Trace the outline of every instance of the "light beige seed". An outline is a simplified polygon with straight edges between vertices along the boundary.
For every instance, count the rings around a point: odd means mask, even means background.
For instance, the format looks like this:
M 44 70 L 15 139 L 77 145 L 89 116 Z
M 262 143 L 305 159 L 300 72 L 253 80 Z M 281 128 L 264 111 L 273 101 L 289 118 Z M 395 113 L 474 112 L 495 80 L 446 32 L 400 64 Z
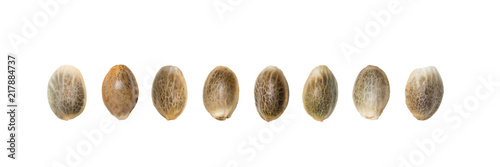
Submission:
M 187 99 L 187 87 L 182 71 L 178 67 L 172 66 L 163 66 L 157 73 L 154 80 L 152 90 L 152 96 L 153 104 L 160 114 L 168 120 L 175 120 L 183 111 L 186 105 Z
M 134 108 L 138 100 L 139 90 L 135 77 L 132 72 L 127 66 L 123 65 L 117 65 L 112 67 L 105 77 L 103 81 L 102 88 L 102 95 L 103 101 L 109 112 L 119 120 L 123 120 L 127 118 Z
M 212 70 L 205 81 L 203 92 L 203 99 L 204 105 L 207 110 L 215 119 L 223 121 L 228 118 L 230 118 L 236 107 L 238 103 L 239 95 L 239 89 L 238 80 L 236 76 L 233 71 L 226 67 L 222 66 L 219 66 Z
M 49 105 L 56 116 L 61 119 L 66 121 L 72 119 L 76 117 L 82 113 L 85 107 L 86 103 L 86 90 L 85 85 L 82 74 L 76 67 L 68 65 L 63 65 L 56 70 L 51 77 L 49 81 L 48 86 L 47 92 Z
M 321 122 L 329 117 L 332 113 L 336 105 L 338 97 L 338 87 L 336 79 L 333 74 L 327 66 L 322 65 L 313 69 L 308 78 L 305 84 L 303 91 L 303 104 L 305 109 L 308 114 L 316 120 Z
M 288 103 L 289 95 L 289 90 L 287 81 L 282 71 L 274 66 L 269 66 L 262 71 L 259 75 L 256 81 L 254 91 L 255 103 L 259 114 L 265 121 L 269 122 L 276 119 L 280 117 L 286 108 Z
M 405 93 L 406 97 L 406 103 L 408 108 L 415 118 L 419 120 L 426 120 L 430 118 L 438 109 L 441 103 L 443 96 L 444 92 L 444 88 L 442 80 L 440 74 L 434 66 L 429 66 L 431 67 L 422 68 L 414 70 L 411 74 L 406 85 Z
M 353 91 L 353 100 L 356 107 L 360 115 L 368 119 L 376 120 L 381 115 L 389 100 L 390 94 L 390 88 L 388 79 L 384 71 L 377 67 L 369 65 L 361 71 L 356 79 Z

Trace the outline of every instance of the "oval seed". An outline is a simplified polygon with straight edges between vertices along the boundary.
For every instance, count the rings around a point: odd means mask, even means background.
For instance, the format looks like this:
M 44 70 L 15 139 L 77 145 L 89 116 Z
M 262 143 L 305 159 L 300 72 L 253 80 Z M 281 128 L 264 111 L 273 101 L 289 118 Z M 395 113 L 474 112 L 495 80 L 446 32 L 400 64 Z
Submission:
M 336 79 L 333 74 L 327 66 L 322 65 L 315 68 L 313 70 L 310 74 L 305 84 L 302 97 L 303 97 L 303 101 L 304 107 L 307 113 L 316 120 L 321 122 L 329 117 L 332 113 L 336 105 L 338 97 L 338 87 Z
M 127 66 L 123 65 L 117 65 L 112 67 L 105 77 L 102 86 L 102 95 L 103 101 L 105 105 L 111 114 L 120 120 L 126 119 L 134 108 L 137 102 L 139 94 L 139 89 L 135 77 L 132 72 Z
M 55 115 L 59 118 L 66 121 L 72 119 L 76 117 L 82 113 L 85 107 L 86 103 L 86 90 L 85 85 L 82 74 L 76 67 L 68 65 L 63 65 L 56 70 L 51 77 L 48 84 L 48 88 L 47 92 L 48 96 L 48 101 L 51 108 Z
M 236 107 L 238 103 L 239 95 L 239 87 L 237 78 L 233 71 L 226 67 L 222 66 L 218 66 L 213 70 L 209 74 L 204 85 L 203 94 L 203 100 L 205 107 L 210 114 L 216 119 L 222 121 L 228 118 L 230 118 Z
M 163 66 L 157 73 L 154 80 L 152 90 L 152 96 L 153 104 L 160 114 L 168 120 L 175 120 L 183 111 L 186 105 L 187 99 L 187 86 L 183 75 L 181 71 L 178 67 L 172 66 Z
M 439 73 L 435 67 L 431 65 L 431 67 L 422 68 L 414 70 L 411 74 L 409 78 L 405 89 L 406 101 L 407 106 L 410 111 L 416 119 L 421 120 L 426 120 L 430 118 L 438 109 L 441 103 L 443 97 L 444 91 L 443 83 Z
M 369 65 L 361 71 L 356 79 L 353 91 L 353 100 L 356 107 L 360 115 L 368 119 L 377 120 L 382 113 L 389 100 L 390 94 L 390 88 L 388 79 L 384 71 L 377 67 Z
M 254 91 L 255 103 L 259 114 L 265 121 L 269 122 L 278 118 L 279 118 L 286 108 L 288 103 L 289 95 L 289 90 L 287 81 L 282 71 L 274 66 L 269 66 L 262 71 L 259 75 L 256 81 Z

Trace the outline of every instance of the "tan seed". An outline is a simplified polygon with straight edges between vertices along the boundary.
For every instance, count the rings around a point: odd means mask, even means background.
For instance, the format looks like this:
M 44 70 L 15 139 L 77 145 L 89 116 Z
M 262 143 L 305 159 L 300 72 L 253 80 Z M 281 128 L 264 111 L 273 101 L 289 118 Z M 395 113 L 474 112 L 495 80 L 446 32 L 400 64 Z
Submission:
M 276 119 L 280 117 L 286 108 L 288 103 L 289 95 L 289 90 L 287 81 L 282 71 L 274 66 L 269 66 L 262 71 L 259 75 L 256 81 L 254 91 L 255 103 L 259 114 L 265 121 L 269 122 Z
M 102 95 L 103 101 L 105 105 L 111 114 L 120 120 L 126 119 L 134 108 L 137 102 L 139 94 L 139 91 L 136 79 L 132 72 L 127 66 L 123 65 L 117 65 L 112 67 L 105 77 L 103 81 L 102 88 Z
M 186 105 L 187 99 L 187 87 L 182 71 L 178 67 L 172 66 L 163 66 L 157 73 L 154 80 L 152 90 L 152 94 L 153 104 L 160 114 L 168 120 L 175 120 L 183 111 Z
M 441 103 L 443 97 L 444 91 L 443 83 L 440 74 L 434 66 L 429 66 L 431 67 L 422 68 L 414 70 L 411 74 L 408 80 L 405 91 L 406 99 L 406 103 L 408 108 L 416 119 L 421 120 L 426 120 L 430 118 L 438 109 Z
M 203 100 L 205 107 L 210 114 L 216 119 L 222 121 L 228 118 L 230 118 L 236 107 L 238 103 L 239 95 L 239 89 L 238 80 L 236 76 L 233 71 L 226 67 L 222 66 L 219 66 L 212 70 L 205 81 L 203 92 Z
M 86 103 L 86 90 L 84 81 L 83 77 L 81 73 L 76 67 L 68 65 L 63 65 L 56 70 L 51 77 L 49 81 L 48 86 L 47 92 L 49 105 L 56 116 L 61 119 L 66 121 L 72 119 L 76 117 L 82 113 L 85 107 Z
M 356 107 L 360 115 L 368 119 L 376 120 L 381 115 L 389 100 L 390 94 L 390 88 L 388 79 L 384 71 L 377 67 L 369 65 L 361 71 L 356 79 L 353 91 L 353 100 Z
M 327 66 L 322 65 L 313 69 L 308 78 L 305 84 L 302 97 L 303 97 L 303 104 L 305 109 L 308 114 L 316 120 L 321 122 L 329 117 L 332 113 L 336 105 L 338 97 L 338 87 L 336 79 L 333 74 Z

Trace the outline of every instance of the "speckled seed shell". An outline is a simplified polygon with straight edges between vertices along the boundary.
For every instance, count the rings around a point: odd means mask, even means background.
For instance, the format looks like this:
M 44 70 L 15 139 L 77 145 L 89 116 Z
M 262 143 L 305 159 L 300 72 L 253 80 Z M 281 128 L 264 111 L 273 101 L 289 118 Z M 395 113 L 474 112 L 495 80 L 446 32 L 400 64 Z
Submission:
M 138 99 L 139 93 L 137 82 L 131 70 L 127 66 L 123 65 L 117 65 L 112 67 L 105 77 L 102 86 L 102 95 L 103 101 L 105 105 L 111 114 L 120 120 L 126 119 L 134 108 L 136 104 Z
M 183 111 L 186 105 L 187 99 L 187 86 L 183 74 L 179 68 L 174 66 L 163 66 L 158 72 L 155 77 L 153 84 L 152 90 L 152 94 L 153 104 L 160 114 L 168 120 L 175 120 Z
M 304 108 L 308 114 L 316 120 L 321 122 L 329 117 L 332 113 L 336 105 L 338 97 L 338 87 L 336 79 L 333 74 L 327 66 L 322 65 L 313 69 L 308 78 L 305 84 L 302 95 Z
M 421 120 L 426 120 L 430 118 L 438 109 L 441 103 L 443 97 L 444 91 L 443 83 L 440 74 L 434 66 L 429 66 L 431 67 L 422 68 L 414 70 L 411 74 L 408 80 L 405 91 L 406 97 L 406 103 L 408 108 L 416 119 Z
M 286 108 L 288 103 L 289 95 L 289 90 L 287 81 L 282 71 L 274 66 L 269 66 L 262 71 L 259 75 L 256 81 L 254 90 L 255 102 L 257 110 L 260 115 L 265 121 L 269 122 L 276 119 L 280 117 Z
M 353 91 L 353 100 L 356 107 L 360 115 L 368 119 L 376 120 L 381 115 L 389 100 L 390 94 L 390 88 L 388 79 L 384 71 L 377 67 L 369 65 L 361 71 L 356 79 Z
M 226 67 L 222 66 L 218 66 L 213 70 L 209 74 L 204 85 L 203 94 L 203 100 L 205 107 L 210 114 L 216 119 L 222 121 L 228 118 L 230 118 L 236 107 L 238 102 L 239 96 L 239 89 L 238 80 L 236 76 L 233 71 Z
M 86 90 L 84 80 L 81 73 L 78 69 L 73 66 L 67 65 L 63 65 L 56 70 L 51 77 L 48 84 L 48 88 L 47 92 L 48 96 L 48 101 L 51 108 L 55 115 L 59 118 L 66 121 L 72 119 L 76 117 L 82 113 L 85 107 L 86 103 Z

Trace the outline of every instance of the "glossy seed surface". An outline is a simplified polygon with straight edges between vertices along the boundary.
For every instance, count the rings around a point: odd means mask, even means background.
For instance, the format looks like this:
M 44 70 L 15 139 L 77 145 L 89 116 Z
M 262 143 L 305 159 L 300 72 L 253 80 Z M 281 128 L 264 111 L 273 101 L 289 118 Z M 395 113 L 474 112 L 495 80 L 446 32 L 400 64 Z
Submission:
M 444 88 L 442 80 L 440 74 L 434 66 L 429 66 L 431 67 L 422 68 L 414 70 L 411 74 L 408 80 L 405 91 L 406 99 L 406 103 L 408 108 L 416 119 L 421 120 L 426 120 L 430 118 L 438 109 L 441 103 L 443 96 L 444 92 Z
M 111 68 L 105 77 L 102 86 L 102 95 L 103 101 L 109 112 L 119 120 L 123 120 L 127 118 L 134 108 L 137 102 L 139 94 L 139 90 L 137 82 L 131 70 L 127 66 L 123 65 L 116 65 Z
M 187 99 L 187 86 L 183 74 L 179 68 L 174 66 L 163 66 L 157 73 L 154 80 L 152 90 L 152 94 L 153 104 L 160 114 L 168 120 L 175 120 L 183 111 L 186 105 Z
M 287 81 L 282 71 L 274 66 L 269 66 L 262 71 L 259 75 L 255 83 L 254 94 L 256 107 L 260 116 L 266 121 L 269 122 L 276 119 L 280 117 L 286 108 L 288 103 L 289 97 L 289 90 Z
M 303 91 L 303 104 L 306 111 L 313 118 L 318 121 L 322 121 L 328 118 L 332 113 L 336 105 L 338 98 L 338 87 L 336 79 L 333 74 L 327 66 L 322 65 L 315 68 L 313 70 L 310 74 L 305 84 Z
M 226 67 L 222 66 L 219 66 L 212 70 L 205 81 L 203 92 L 203 100 L 205 107 L 210 114 L 216 119 L 221 121 L 230 118 L 236 107 L 238 103 L 239 95 L 239 89 L 238 80 L 236 76 L 233 71 Z
M 63 120 L 68 120 L 72 119 L 76 117 L 82 113 L 85 107 L 86 103 L 86 90 L 84 81 L 83 77 L 81 73 L 76 67 L 68 65 L 63 65 L 56 70 L 51 77 L 49 81 L 47 90 L 48 100 L 50 106 L 55 115 L 59 118 Z
M 384 71 L 377 67 L 369 65 L 361 71 L 356 79 L 353 91 L 353 100 L 356 107 L 360 115 L 368 119 L 376 120 L 381 115 L 389 100 L 390 94 L 390 88 L 388 79 Z

